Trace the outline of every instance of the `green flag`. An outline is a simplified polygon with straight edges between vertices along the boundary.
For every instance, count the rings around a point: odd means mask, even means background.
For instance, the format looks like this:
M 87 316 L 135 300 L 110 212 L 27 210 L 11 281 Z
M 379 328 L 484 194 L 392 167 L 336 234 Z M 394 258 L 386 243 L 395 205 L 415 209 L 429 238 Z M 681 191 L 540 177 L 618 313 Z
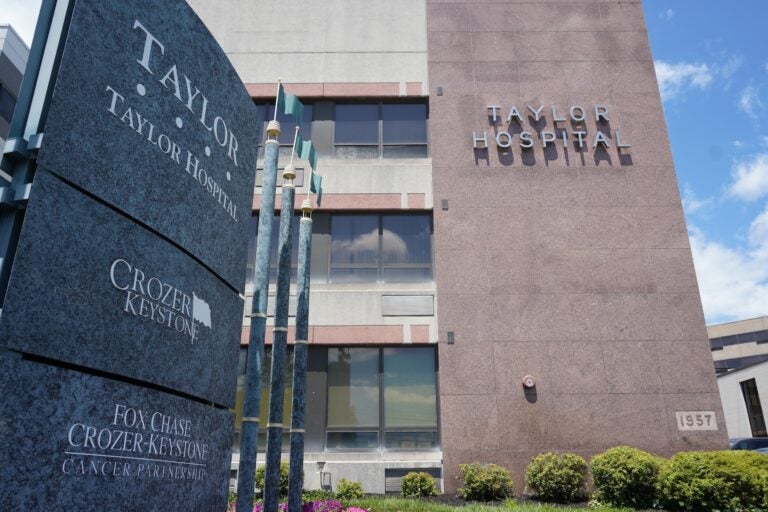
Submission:
M 308 160 L 313 171 L 317 169 L 317 156 L 314 147 L 310 145 L 310 146 L 307 157 L 305 158 Z
M 296 123 L 300 125 L 303 121 L 303 116 L 304 106 L 297 96 L 286 92 L 281 82 L 278 89 L 277 104 L 279 109 L 282 105 L 282 110 L 285 115 L 292 115 Z
M 309 159 L 309 155 L 313 148 L 312 142 L 309 140 L 304 140 L 300 134 L 297 138 L 295 151 L 297 155 L 300 159 L 307 160 Z
M 310 191 L 317 195 L 317 203 L 319 207 L 321 205 L 322 195 L 322 176 L 319 175 L 313 172 L 311 178 L 310 187 Z
M 311 140 L 306 140 L 297 134 L 295 148 L 295 153 L 300 159 L 308 161 L 312 170 L 310 181 L 310 191 L 317 195 L 317 203 L 319 207 L 322 199 L 322 177 L 314 172 L 317 167 L 317 154 Z M 293 115 L 297 123 L 300 124 L 303 116 L 303 105 L 296 96 L 285 92 L 282 84 L 280 84 L 277 101 L 283 105 L 283 113 Z
M 285 100 L 283 104 L 283 110 L 284 114 L 289 115 L 293 115 L 295 122 L 300 125 L 303 121 L 303 114 L 304 106 L 298 98 L 298 97 L 289 93 L 285 93 Z
M 317 165 L 317 155 L 314 147 L 311 141 L 302 139 L 300 135 L 299 137 L 298 135 L 295 150 L 298 157 L 303 160 L 308 160 L 312 169 L 316 169 Z

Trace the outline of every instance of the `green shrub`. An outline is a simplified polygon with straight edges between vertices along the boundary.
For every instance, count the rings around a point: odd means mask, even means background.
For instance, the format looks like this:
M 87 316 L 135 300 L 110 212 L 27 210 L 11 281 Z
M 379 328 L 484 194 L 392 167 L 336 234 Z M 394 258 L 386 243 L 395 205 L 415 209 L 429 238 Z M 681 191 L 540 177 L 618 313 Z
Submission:
M 336 491 L 336 497 L 340 500 L 353 500 L 362 498 L 364 494 L 362 486 L 359 482 L 350 481 L 343 478 L 338 481 Z
M 284 497 L 288 495 L 289 479 L 289 464 L 286 462 L 281 462 L 280 467 L 280 496 Z M 256 496 L 263 499 L 264 495 L 265 476 L 266 466 L 261 464 L 256 470 L 255 479 Z
M 302 502 L 305 503 L 312 501 L 327 500 L 331 500 L 336 499 L 336 495 L 332 491 L 328 491 L 323 489 L 313 489 L 309 490 L 302 490 Z
M 584 459 L 578 455 L 567 453 L 559 454 L 547 453 L 536 456 L 529 465 L 526 471 L 526 483 L 539 499 L 550 502 L 565 503 L 578 500 L 584 494 L 583 490 L 588 467 Z
M 661 467 L 658 478 L 657 491 L 662 506 L 670 510 L 694 511 L 709 510 L 717 510 L 722 512 L 760 509 L 768 506 L 768 458 L 763 454 L 746 451 L 721 451 L 719 452 L 682 452 L 675 455 Z
M 594 483 L 602 502 L 621 507 L 650 508 L 655 501 L 655 490 L 659 469 L 664 460 L 652 454 L 635 448 L 624 446 L 620 446 L 608 450 L 592 458 L 591 466 Z
M 435 481 L 432 476 L 425 472 L 413 472 L 405 475 L 402 479 L 402 484 L 401 493 L 403 497 L 410 498 L 415 498 L 431 496 L 435 496 L 438 494 L 438 490 Z
M 464 485 L 458 490 L 458 494 L 465 500 L 488 501 L 501 500 L 512 495 L 513 490 L 512 479 L 509 470 L 493 464 L 484 465 L 477 463 L 460 465 L 460 470 Z

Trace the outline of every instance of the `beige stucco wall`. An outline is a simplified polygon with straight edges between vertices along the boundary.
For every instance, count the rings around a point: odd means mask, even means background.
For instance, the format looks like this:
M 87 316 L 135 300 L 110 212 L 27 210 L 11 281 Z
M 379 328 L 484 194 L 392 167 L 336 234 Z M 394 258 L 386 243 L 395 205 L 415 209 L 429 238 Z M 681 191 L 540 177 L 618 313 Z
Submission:
M 422 82 L 426 93 L 427 67 L 424 1 L 398 0 L 361 1 L 357 0 L 330 0 L 319 2 L 292 0 L 278 2 L 230 0 L 211 2 L 207 0 L 188 0 L 190 4 L 204 21 L 226 52 L 245 83 L 271 83 L 280 78 L 287 83 L 331 83 Z

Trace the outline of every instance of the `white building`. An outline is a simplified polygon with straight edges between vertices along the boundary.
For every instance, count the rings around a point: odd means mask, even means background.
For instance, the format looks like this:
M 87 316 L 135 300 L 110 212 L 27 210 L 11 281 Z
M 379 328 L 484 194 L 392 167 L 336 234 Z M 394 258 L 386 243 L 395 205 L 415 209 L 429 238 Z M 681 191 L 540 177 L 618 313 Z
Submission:
M 718 376 L 718 382 L 723 408 L 727 431 L 730 438 L 741 437 L 763 437 L 768 436 L 764 413 L 768 408 L 768 360 L 759 363 L 726 373 Z

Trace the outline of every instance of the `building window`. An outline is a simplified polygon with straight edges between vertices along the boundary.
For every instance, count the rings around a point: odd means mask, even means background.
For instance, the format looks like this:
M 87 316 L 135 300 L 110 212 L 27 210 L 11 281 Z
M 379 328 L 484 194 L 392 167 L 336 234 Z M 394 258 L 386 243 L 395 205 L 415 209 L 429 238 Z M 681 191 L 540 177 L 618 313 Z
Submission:
M 439 446 L 437 430 L 436 355 L 432 347 L 402 347 L 380 348 L 347 347 L 328 349 L 328 376 L 326 449 L 359 451 L 383 449 L 394 450 L 434 450 Z
M 740 383 L 745 402 L 750 425 L 753 437 L 766 437 L 768 434 L 757 387 L 755 379 L 750 379 Z
M 432 280 L 432 232 L 431 217 L 425 214 L 401 215 L 340 215 L 331 216 L 330 282 L 337 283 L 372 282 L 426 282 Z
M 354 104 L 336 104 L 335 109 L 334 144 L 334 158 L 422 158 L 427 156 L 427 105 L 422 103 L 358 103 Z
M 325 158 L 354 159 L 409 158 L 426 158 L 428 154 L 428 106 L 426 102 L 391 102 L 365 101 L 353 103 L 326 101 L 304 102 L 304 113 L 300 133 L 304 139 L 311 139 L 319 155 Z M 279 137 L 281 161 L 290 157 L 290 147 L 293 141 L 296 123 L 292 116 L 284 115 L 279 108 L 277 119 L 281 125 L 281 132 Z M 262 121 L 262 132 L 266 132 L 267 123 L 274 117 L 274 103 L 256 103 L 257 114 Z M 259 144 L 259 159 L 263 158 L 264 146 Z

